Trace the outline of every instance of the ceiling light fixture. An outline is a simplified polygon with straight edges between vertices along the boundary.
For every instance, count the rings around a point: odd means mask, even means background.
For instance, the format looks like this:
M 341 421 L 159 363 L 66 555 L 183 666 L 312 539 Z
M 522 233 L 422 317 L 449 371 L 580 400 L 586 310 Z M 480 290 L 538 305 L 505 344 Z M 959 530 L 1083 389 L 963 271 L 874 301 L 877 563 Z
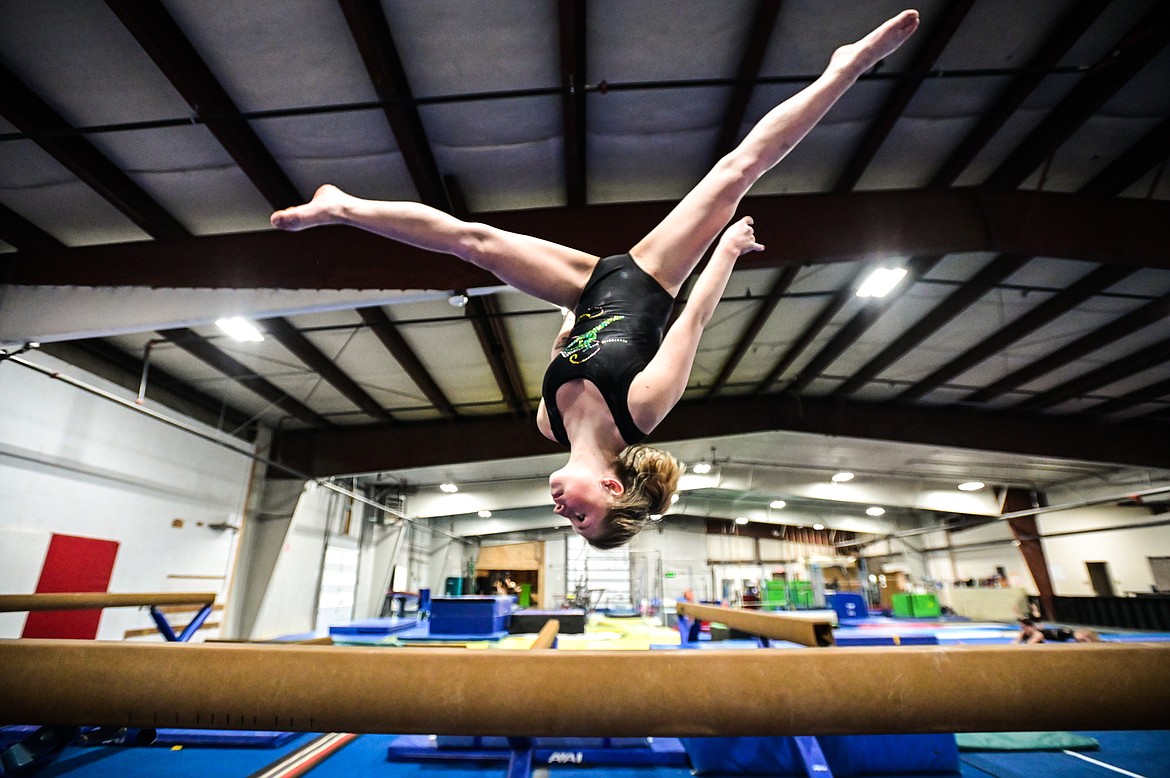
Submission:
M 224 332 L 237 341 L 242 342 L 262 342 L 265 338 L 254 325 L 241 317 L 219 318 L 215 324 Z
M 878 298 L 886 296 L 908 272 L 903 268 L 876 268 L 864 281 L 856 293 L 858 297 L 864 297 Z
M 835 483 L 841 483 L 849 481 L 854 478 L 854 474 L 850 472 L 839 472 L 832 477 L 832 481 Z
M 478 516 L 481 518 L 489 518 L 492 516 L 492 512 L 486 509 L 482 509 L 478 511 Z
M 885 513 L 885 509 L 877 506 L 873 506 L 866 509 L 866 514 L 874 517 L 883 515 Z
M 816 531 L 820 531 L 825 529 L 825 525 L 824 525 L 820 523 L 815 523 L 812 528 Z
M 773 509 L 782 509 L 786 507 L 786 501 L 777 499 L 770 502 L 769 507 Z
M 693 473 L 701 475 L 708 474 L 712 468 L 712 464 L 705 462 L 699 462 L 693 466 L 692 471 Z
M 736 524 L 741 525 L 747 524 L 750 520 L 744 516 L 739 516 L 734 520 Z
M 958 489 L 962 491 L 975 491 L 984 488 L 985 484 L 979 481 L 970 481 L 958 485 Z
M 438 486 L 440 490 L 445 493 L 455 493 L 459 491 L 458 486 L 453 483 L 442 483 Z

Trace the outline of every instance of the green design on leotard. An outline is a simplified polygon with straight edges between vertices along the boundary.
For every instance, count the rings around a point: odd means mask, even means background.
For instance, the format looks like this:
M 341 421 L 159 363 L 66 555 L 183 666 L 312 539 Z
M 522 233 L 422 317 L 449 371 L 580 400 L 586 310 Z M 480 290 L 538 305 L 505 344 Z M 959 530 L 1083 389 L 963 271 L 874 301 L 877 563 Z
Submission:
M 602 320 L 585 332 L 575 336 L 561 352 L 561 356 L 565 357 L 573 364 L 581 364 L 594 356 L 599 350 L 601 344 L 599 333 L 608 326 L 624 318 L 620 315 L 613 315 Z M 586 314 L 580 318 L 589 318 Z

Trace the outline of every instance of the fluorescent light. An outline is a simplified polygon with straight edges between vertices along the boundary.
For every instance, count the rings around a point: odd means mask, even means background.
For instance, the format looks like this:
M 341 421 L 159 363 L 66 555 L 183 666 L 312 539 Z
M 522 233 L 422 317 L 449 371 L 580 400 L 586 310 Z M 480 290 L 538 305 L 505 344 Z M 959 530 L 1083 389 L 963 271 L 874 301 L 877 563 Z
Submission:
M 676 492 L 671 495 L 670 501 L 672 504 L 677 503 L 680 498 L 680 494 Z
M 849 481 L 854 478 L 854 474 L 850 472 L 839 472 L 832 477 L 832 481 L 835 483 L 841 483 Z
M 455 493 L 459 490 L 457 485 L 453 483 L 443 483 L 439 485 L 440 490 L 446 493 Z
M 234 339 L 241 342 L 260 342 L 264 340 L 263 336 L 255 326 L 241 317 L 222 318 L 216 321 L 216 325 L 223 331 Z
M 885 513 L 885 509 L 877 506 L 873 506 L 866 510 L 866 514 L 870 516 L 880 516 Z
M 693 473 L 702 475 L 710 472 L 712 467 L 710 463 L 704 462 L 696 463 L 692 469 Z
M 820 523 L 816 523 L 813 525 L 813 529 L 817 531 L 824 530 L 826 526 Z
M 783 500 L 773 500 L 769 505 L 770 508 L 777 509 L 782 509 L 786 507 L 786 502 Z
M 971 481 L 960 484 L 957 488 L 962 491 L 975 491 L 984 488 L 985 484 L 979 481 Z
M 743 525 L 748 523 L 749 519 L 744 516 L 740 516 L 734 520 L 736 524 Z
M 492 512 L 490 510 L 482 509 L 478 511 L 478 516 L 481 518 L 489 518 L 492 516 Z
M 864 281 L 856 293 L 857 297 L 867 297 L 880 298 L 888 294 L 906 274 L 905 268 L 877 268 Z

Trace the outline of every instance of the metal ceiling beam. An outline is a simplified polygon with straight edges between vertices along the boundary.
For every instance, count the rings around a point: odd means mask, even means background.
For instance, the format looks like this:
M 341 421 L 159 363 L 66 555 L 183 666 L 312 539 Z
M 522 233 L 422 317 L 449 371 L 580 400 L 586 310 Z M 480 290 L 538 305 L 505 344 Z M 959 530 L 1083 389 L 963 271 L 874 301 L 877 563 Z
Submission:
M 838 394 L 850 394 L 958 315 L 1031 258 L 1010 253 L 1001 255 L 937 306 L 918 323 L 888 346 L 837 390 Z M 1020 385 L 1087 353 L 1094 348 L 1098 348 L 1160 318 L 1156 303 L 1119 320 L 1118 326 L 1110 326 L 1081 338 L 1076 342 L 964 398 L 964 402 L 985 402 L 1012 388 Z M 1128 187 L 1166 157 L 1170 149 L 1170 121 L 1166 121 L 1111 163 L 1081 188 L 1080 195 L 1099 197 L 1114 196 Z
M 561 102 L 563 129 L 563 157 L 566 198 L 569 207 L 583 207 L 587 200 L 587 128 L 586 121 L 587 99 L 587 0 L 559 0 L 560 77 L 562 90 Z
M 899 119 L 933 68 L 935 62 L 950 42 L 974 4 L 974 0 L 957 0 L 946 5 L 941 17 L 933 21 L 930 36 L 918 46 L 905 74 L 898 79 L 891 93 L 865 133 L 861 143 L 855 150 L 835 184 L 834 191 L 846 193 L 855 187 L 874 158 Z
M 315 427 L 333 427 L 332 423 L 320 416 L 273 384 L 258 375 L 252 370 L 223 352 L 192 330 L 185 328 L 159 330 L 160 335 L 172 343 L 271 403 L 279 407 L 298 419 Z
M 442 391 L 400 332 L 394 321 L 379 307 L 357 309 L 358 313 L 366 325 L 382 343 L 415 384 L 420 388 L 428 400 L 444 417 L 451 419 L 458 415 L 450 401 Z
M 768 251 L 740 258 L 739 269 L 974 251 L 996 251 L 1107 262 L 1133 267 L 1170 268 L 1170 202 L 1096 198 L 1065 194 L 955 189 L 760 196 L 747 201 Z M 493 275 L 449 256 L 429 253 L 353 228 L 323 227 L 296 233 L 275 231 L 206 236 L 181 240 L 136 242 L 0 255 L 0 272 L 8 271 L 9 283 L 26 285 L 133 286 L 175 288 L 426 289 L 450 290 L 499 285 Z M 475 215 L 477 220 L 567 245 L 589 248 L 599 254 L 638 242 L 647 225 L 659 222 L 672 203 L 630 203 L 592 206 L 581 209 L 538 209 Z M 768 231 L 799 223 L 803 229 L 786 233 L 783 240 L 768 241 Z
M 758 0 L 748 27 L 748 38 L 744 46 L 729 104 L 723 120 L 715 147 L 715 152 L 712 164 L 733 149 L 739 141 L 743 124 L 756 81 L 759 76 L 767 49 L 772 37 L 782 2 L 778 0 Z
M 898 395 L 898 399 L 904 401 L 919 398 L 976 365 L 999 353 L 1005 348 L 1025 337 L 1130 275 L 1133 271 L 1127 268 L 1109 265 L 1102 265 L 1067 288 L 1055 294 L 1033 309 L 981 341 L 975 346 L 933 371 L 927 376 Z
M 1089 412 L 1099 415 L 1108 415 L 1131 409 L 1142 404 L 1164 400 L 1170 393 L 1170 379 L 1164 379 L 1104 402 L 1092 407 Z
M 785 387 L 788 392 L 801 392 L 867 331 L 869 327 L 900 299 L 902 295 L 931 270 L 943 257 L 936 256 L 916 257 L 907 263 L 907 275 L 897 288 L 883 298 L 867 300 L 861 310 L 843 327 L 838 330 L 831 339 L 801 370 L 798 376 Z
M 1031 410 L 1050 408 L 1070 399 L 1165 363 L 1170 357 L 1170 337 L 1137 351 L 1111 363 L 1102 366 L 1031 397 L 1017 404 L 1015 408 Z
M 801 267 L 791 265 L 781 269 L 777 277 L 770 288 L 761 299 L 752 320 L 741 334 L 737 342 L 725 360 L 719 372 L 706 393 L 706 397 L 712 397 L 722 389 L 770 317 L 772 313 L 799 272 Z
M 869 269 L 868 264 L 858 268 L 853 274 L 822 308 L 817 315 L 805 328 L 781 356 L 766 375 L 754 386 L 753 393 L 759 395 L 768 392 L 822 331 L 854 296 L 860 279 Z
M 1087 120 L 1121 89 L 1170 42 L 1170 3 L 1155 3 L 1139 22 L 1110 49 L 1110 53 L 1093 67 L 1061 103 L 1042 120 L 990 175 L 984 184 L 993 188 L 1008 188 L 1017 186 L 1048 158 Z
M 1015 254 L 1003 254 L 990 267 L 955 293 L 871 360 L 835 391 L 838 396 L 851 394 L 961 312 L 1026 260 Z M 947 187 L 954 180 L 1039 84 L 1044 76 L 1037 72 L 1026 72 L 1017 77 L 932 178 L 929 187 Z M 837 333 L 829 344 L 811 360 L 789 389 L 799 391 L 858 340 L 893 304 L 897 297 L 871 302 Z M 1100 14 L 1107 2 L 1094 0 L 1080 5 L 1064 19 L 1059 30 L 1045 42 L 1030 64 L 1030 68 L 1051 68 Z M 916 59 L 911 70 L 929 71 L 971 8 L 970 2 L 953 6 L 939 29 Z M 902 111 L 924 79 L 919 76 L 915 81 L 903 81 L 891 104 Z M 901 294 L 942 257 L 916 257 L 914 264 L 928 263 L 923 273 L 912 276 L 900 286 Z M 841 181 L 853 186 L 864 171 L 862 167 Z M 883 141 L 897 117 L 897 113 L 883 125 Z M 877 146 L 872 146 L 863 161 L 868 162 L 877 151 Z
M 470 297 L 465 308 L 466 315 L 474 328 L 484 354 L 506 404 L 513 415 L 527 416 L 531 413 L 519 366 L 494 300 L 491 295 Z
M 878 115 L 871 124 L 862 141 L 846 165 L 833 189 L 838 194 L 847 193 L 853 189 L 904 111 L 936 60 L 952 37 L 970 9 L 973 0 L 963 0 L 949 5 L 946 13 L 929 39 L 919 47 L 908 70 L 910 74 L 901 77 Z M 755 394 L 767 392 L 816 339 L 853 296 L 856 282 L 867 268 L 859 268 L 857 274 L 827 302 L 818 315 L 780 357 L 769 372 L 755 387 Z M 785 390 L 798 392 L 849 345 L 839 333 L 833 342 L 835 353 L 822 349 L 813 359 L 813 368 L 804 367 Z M 860 318 L 854 317 L 849 336 L 860 335 L 869 324 L 862 326 Z M 942 256 L 935 254 L 932 262 L 924 257 L 918 258 L 915 264 L 926 265 L 924 272 Z
M 380 100 L 385 101 L 384 112 L 421 201 L 451 214 L 452 207 L 429 142 L 392 34 L 379 0 L 338 0 L 354 40 Z
M 1051 457 L 1104 461 L 1152 467 L 1170 467 L 1170 447 L 1165 445 L 1167 430 L 1164 425 L 1124 422 L 1108 424 L 1085 414 L 1056 416 L 891 403 L 866 403 L 810 397 L 788 398 L 774 394 L 769 396 L 688 400 L 680 404 L 650 437 L 654 443 L 780 430 Z M 466 418 L 456 423 L 442 422 L 410 424 L 389 428 L 371 426 L 314 431 L 282 431 L 274 442 L 274 458 L 280 463 L 315 476 L 340 475 L 558 453 L 564 451 L 543 437 L 531 420 L 496 415 L 489 418 Z
M 1075 360 L 1160 321 L 1170 316 L 1170 295 L 1166 295 L 1147 304 L 1039 359 L 1032 362 L 991 384 L 963 398 L 964 402 L 984 403 L 1014 389 Z
M 934 188 L 950 186 L 1041 83 L 1052 68 L 1056 67 L 1071 47 L 1082 37 L 1112 0 L 1084 0 L 1069 11 L 1054 27 L 1054 32 L 1044 42 L 1033 57 L 1001 94 L 939 168 L 927 186 Z
M 754 14 L 749 26 L 749 35 L 740 63 L 736 81 L 715 148 L 713 163 L 733 149 L 739 139 L 748 105 L 776 24 L 781 2 L 769 0 L 761 0 L 756 4 Z M 791 266 L 782 270 L 759 304 L 753 317 L 741 334 L 705 395 L 712 398 L 725 384 L 750 347 L 799 271 L 799 267 Z
M 198 116 L 206 118 L 238 115 L 239 110 L 172 17 L 158 0 L 106 0 L 107 4 Z M 228 122 L 214 121 L 207 124 L 210 131 L 275 210 L 300 204 L 305 200 L 250 126 L 244 121 Z
M 393 417 L 330 358 L 320 351 L 304 334 L 285 318 L 276 317 L 263 320 L 264 329 L 308 367 L 317 373 L 365 413 L 380 421 L 392 421 Z
M 156 202 L 127 175 L 84 137 L 65 134 L 57 135 L 52 131 L 72 129 L 68 123 L 8 70 L 0 64 L 0 114 L 23 132 L 34 135 L 39 146 L 129 218 L 134 224 L 153 237 L 172 240 L 190 237 L 189 231 L 176 219 Z
M 54 237 L 6 206 L 0 203 L 0 238 L 18 250 L 23 251 L 47 251 L 65 248 L 65 245 Z
M 970 279 L 964 282 L 944 300 L 855 372 L 834 392 L 835 396 L 847 396 L 859 389 L 975 302 L 980 299 L 1006 278 L 1025 264 L 1031 258 L 1010 254 L 1001 254 Z
M 1151 170 L 1160 165 L 1165 165 L 1170 152 L 1170 119 L 1165 119 L 1137 143 L 1122 154 L 1081 188 L 1080 193 L 1091 196 L 1105 196 L 1118 194 L 1132 185 Z

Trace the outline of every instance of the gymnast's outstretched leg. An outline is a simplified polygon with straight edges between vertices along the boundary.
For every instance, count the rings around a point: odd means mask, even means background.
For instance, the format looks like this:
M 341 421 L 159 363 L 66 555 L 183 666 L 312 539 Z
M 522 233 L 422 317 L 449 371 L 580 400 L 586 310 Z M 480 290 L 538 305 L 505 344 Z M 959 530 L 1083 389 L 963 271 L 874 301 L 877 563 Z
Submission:
M 357 227 L 426 250 L 451 254 L 491 272 L 506 283 L 522 291 L 560 306 L 572 308 L 599 258 L 549 241 L 495 228 L 485 224 L 467 222 L 424 204 L 407 201 L 376 201 L 357 198 L 329 184 L 319 188 L 309 203 L 275 212 L 270 219 L 277 229 L 293 231 L 324 225 L 345 225 Z
M 735 149 L 721 159 L 661 223 L 630 251 L 641 267 L 658 280 L 669 293 L 675 295 L 710 245 L 731 219 L 743 196 L 760 177 L 779 162 L 817 123 L 864 72 L 897 49 L 918 27 L 918 11 L 907 10 L 889 20 L 858 42 L 840 47 L 832 56 L 826 70 L 816 81 L 766 114 Z

